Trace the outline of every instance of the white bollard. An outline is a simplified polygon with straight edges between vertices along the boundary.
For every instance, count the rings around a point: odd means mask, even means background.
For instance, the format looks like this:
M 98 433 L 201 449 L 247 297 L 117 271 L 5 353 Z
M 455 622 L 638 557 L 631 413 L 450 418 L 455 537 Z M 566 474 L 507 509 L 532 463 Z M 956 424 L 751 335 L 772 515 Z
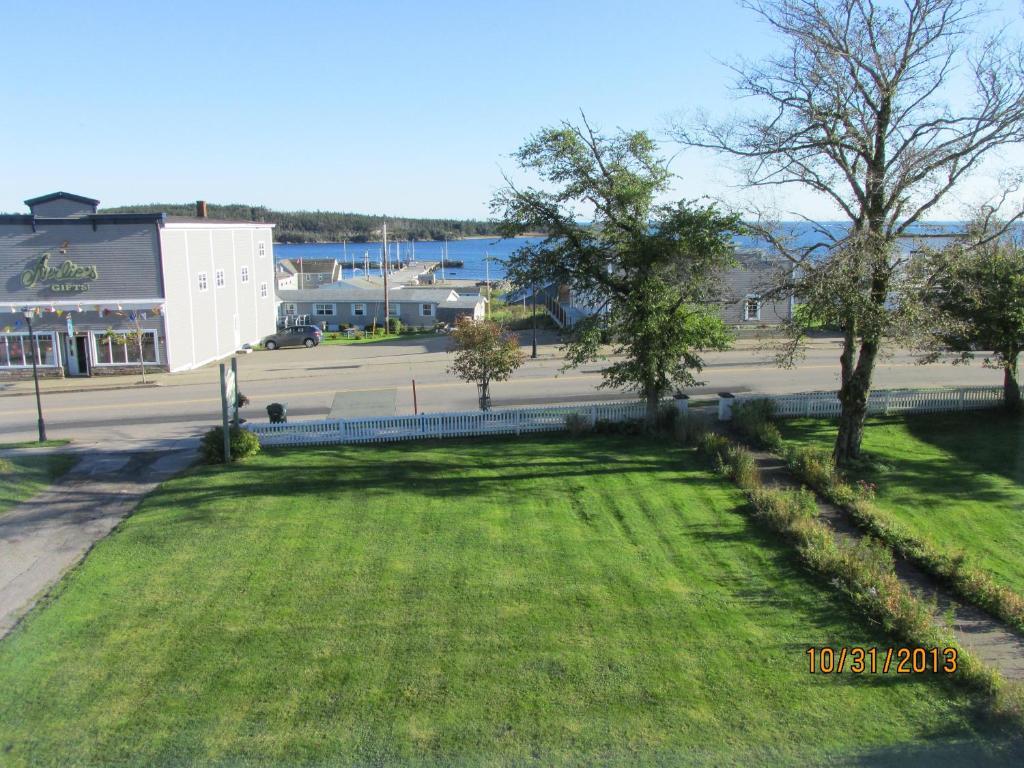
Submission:
M 719 393 L 718 416 L 718 421 L 731 421 L 732 417 L 732 409 L 735 399 L 735 395 L 727 393 Z

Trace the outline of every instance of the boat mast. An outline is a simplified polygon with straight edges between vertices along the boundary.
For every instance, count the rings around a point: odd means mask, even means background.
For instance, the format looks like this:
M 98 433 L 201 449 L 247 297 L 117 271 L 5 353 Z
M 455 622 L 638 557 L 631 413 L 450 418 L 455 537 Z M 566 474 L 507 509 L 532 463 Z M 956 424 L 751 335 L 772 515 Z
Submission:
M 384 307 L 385 311 L 384 320 L 384 324 L 385 334 L 389 329 L 389 297 L 388 290 L 387 269 L 385 269 L 383 275 L 384 301 Z M 387 226 L 385 220 L 383 227 L 383 239 L 385 263 L 388 262 Z

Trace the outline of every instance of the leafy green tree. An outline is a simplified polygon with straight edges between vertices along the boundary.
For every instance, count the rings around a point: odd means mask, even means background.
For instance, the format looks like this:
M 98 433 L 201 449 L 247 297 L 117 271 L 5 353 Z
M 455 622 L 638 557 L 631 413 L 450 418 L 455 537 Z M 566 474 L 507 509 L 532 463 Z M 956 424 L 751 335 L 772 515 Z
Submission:
M 506 381 L 524 360 L 517 337 L 503 331 L 499 324 L 489 321 L 475 321 L 467 317 L 461 317 L 451 335 L 452 345 L 449 351 L 454 354 L 454 360 L 448 370 L 465 381 L 477 384 L 480 391 L 480 406 L 483 411 L 489 409 L 490 397 L 490 382 L 495 381 Z
M 899 281 L 906 265 L 897 246 L 1000 147 L 1024 141 L 1024 52 L 999 33 L 987 38 L 977 34 L 981 5 L 974 0 L 743 0 L 784 42 L 780 54 L 735 66 L 738 91 L 750 98 L 751 113 L 717 124 L 698 116 L 677 127 L 675 137 L 687 146 L 711 149 L 736 159 L 749 187 L 775 193 L 796 187 L 812 192 L 836 209 L 848 226 L 837 228 L 824 221 L 810 222 L 816 236 L 810 244 L 788 242 L 771 223 L 757 230 L 794 262 L 792 285 L 801 299 L 810 295 L 818 311 L 804 316 L 828 320 L 843 333 L 838 397 L 842 406 L 834 451 L 837 464 L 859 457 L 868 402 L 877 359 L 885 342 L 899 331 L 908 314 L 902 311 Z M 807 328 L 792 326 L 797 339 Z
M 592 130 L 584 118 L 582 127 L 567 122 L 539 131 L 514 154 L 521 168 L 536 172 L 548 189 L 517 188 L 511 181 L 493 197 L 491 209 L 501 216 L 501 232 L 508 237 L 528 231 L 549 233 L 541 242 L 520 249 L 508 260 L 507 271 L 513 285 L 523 288 L 568 285 L 579 302 L 599 310 L 576 326 L 566 346 L 568 367 L 599 358 L 602 340 L 610 340 L 621 359 L 605 369 L 601 386 L 635 389 L 647 400 L 647 424 L 655 424 L 660 398 L 673 387 L 693 386 L 703 365 L 700 351 L 726 348 L 731 337 L 718 316 L 719 275 L 733 263 L 731 237 L 742 229 L 738 216 L 722 214 L 714 205 L 701 206 L 685 201 L 659 205 L 657 198 L 668 192 L 671 175 L 654 142 L 643 132 L 621 132 L 608 138 Z
M 923 271 L 931 277 L 924 283 L 923 304 L 929 315 L 928 332 L 924 339 L 925 361 L 938 360 L 947 352 L 956 355 L 954 362 L 966 362 L 975 358 L 979 350 L 991 352 L 983 357 L 983 365 L 1003 370 L 1004 402 L 1009 412 L 1020 413 L 1022 409 L 1018 362 L 1024 346 L 1024 248 L 1021 243 L 1002 238 L 993 238 L 979 244 L 958 243 L 940 252 L 923 257 L 929 262 Z

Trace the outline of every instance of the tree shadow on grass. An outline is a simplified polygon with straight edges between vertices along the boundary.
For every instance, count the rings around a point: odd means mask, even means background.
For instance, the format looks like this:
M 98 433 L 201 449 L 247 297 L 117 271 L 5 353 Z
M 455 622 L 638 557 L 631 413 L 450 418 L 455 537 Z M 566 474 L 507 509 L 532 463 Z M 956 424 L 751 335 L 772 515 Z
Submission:
M 869 419 L 866 427 L 865 460 L 847 470 L 847 476 L 892 488 L 905 488 L 907 493 L 928 496 L 939 494 L 982 502 L 1006 502 L 1005 488 L 990 483 L 980 475 L 997 474 L 1024 486 L 1024 419 L 1010 420 L 999 411 L 978 411 L 969 413 L 874 417 Z M 830 420 L 801 420 L 782 423 L 783 433 L 788 440 L 829 450 L 835 437 L 836 423 Z M 899 429 L 904 429 L 911 437 L 940 449 L 948 458 L 941 459 L 933 455 L 923 456 L 913 453 L 913 442 L 899 442 Z M 898 440 L 883 451 L 874 448 L 872 431 L 887 426 L 893 427 Z
M 967 481 L 978 472 L 1000 475 L 1024 488 L 1024 418 L 1011 416 L 999 409 L 963 413 L 909 416 L 902 420 L 911 435 L 946 452 L 956 460 L 942 468 L 953 471 Z
M 230 465 L 201 468 L 197 473 L 164 487 L 160 492 L 163 502 L 193 510 L 173 519 L 191 522 L 209 515 L 226 501 L 243 500 L 255 494 L 272 499 L 329 500 L 332 494 L 342 494 L 349 501 L 406 493 L 433 499 L 467 500 L 475 497 L 489 505 L 506 500 L 512 509 L 524 490 L 531 492 L 531 481 L 542 481 L 535 490 L 550 497 L 554 488 L 571 488 L 574 479 L 639 472 L 653 478 L 675 474 L 688 467 L 677 448 L 666 450 L 662 443 L 634 438 L 585 439 L 573 442 L 547 436 L 532 436 L 515 439 L 485 438 L 439 441 L 415 441 L 382 445 L 355 445 L 291 449 L 270 449 L 259 457 Z

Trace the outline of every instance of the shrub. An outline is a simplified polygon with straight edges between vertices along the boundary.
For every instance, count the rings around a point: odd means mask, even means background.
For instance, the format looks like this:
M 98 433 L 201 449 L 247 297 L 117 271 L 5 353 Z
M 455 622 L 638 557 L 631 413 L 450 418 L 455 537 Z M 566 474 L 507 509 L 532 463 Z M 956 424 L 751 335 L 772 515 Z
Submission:
M 391 334 L 400 334 L 403 328 L 401 320 L 398 318 L 392 317 L 387 320 L 387 331 Z
M 772 401 L 765 399 L 758 399 L 745 401 L 735 404 L 732 410 L 733 418 L 733 427 L 756 446 L 774 452 L 781 452 L 783 445 L 781 433 L 773 422 L 774 406 Z
M 572 436 L 579 436 L 591 432 L 593 429 L 589 417 L 578 413 L 571 413 L 566 416 L 566 428 Z
M 727 450 L 724 460 L 724 473 L 734 481 L 741 489 L 750 491 L 760 487 L 760 475 L 756 462 L 751 453 L 747 448 L 737 445 L 731 445 Z
M 714 432 L 708 431 L 701 435 L 695 444 L 699 452 L 708 457 L 713 464 L 718 465 L 724 462 L 725 455 L 730 445 L 728 438 Z
M 660 405 L 657 416 L 656 427 L 658 431 L 667 433 L 674 434 L 677 422 L 684 418 L 682 413 L 673 402 Z
M 806 484 L 822 493 L 827 493 L 837 481 L 833 456 L 827 450 L 816 448 L 790 448 L 786 453 L 785 457 L 790 469 Z
M 12 462 L 5 458 L 0 457 L 0 474 L 12 474 L 14 471 L 14 466 Z
M 644 434 L 645 428 L 645 421 L 641 419 L 613 420 L 604 419 L 598 419 L 594 426 L 593 431 L 602 434 L 639 435 Z
M 259 453 L 260 445 L 257 436 L 247 430 L 236 427 L 229 429 L 231 458 L 236 460 Z M 204 434 L 201 443 L 201 453 L 207 464 L 224 463 L 223 438 L 223 427 L 215 427 Z
M 708 414 L 692 411 L 677 419 L 674 428 L 674 438 L 687 446 L 699 446 L 705 435 L 711 431 L 711 420 Z

